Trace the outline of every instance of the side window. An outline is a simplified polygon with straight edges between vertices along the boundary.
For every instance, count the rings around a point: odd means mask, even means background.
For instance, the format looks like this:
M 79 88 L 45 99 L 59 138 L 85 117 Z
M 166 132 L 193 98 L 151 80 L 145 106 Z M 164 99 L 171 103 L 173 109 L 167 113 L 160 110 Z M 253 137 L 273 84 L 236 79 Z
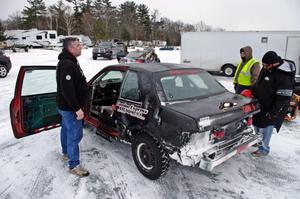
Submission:
M 37 35 L 36 38 L 38 40 L 42 40 L 42 35 Z
M 108 72 L 101 77 L 101 81 L 112 81 L 110 82 L 121 81 L 123 78 L 123 76 L 121 71 L 110 71 Z
M 30 71 L 26 71 L 24 77 L 21 94 L 21 96 L 35 95 L 39 94 L 56 92 L 57 91 L 56 78 L 56 71 L 54 70 L 34 70 Z
M 55 39 L 56 37 L 56 35 L 54 34 L 49 34 L 50 39 Z
M 139 91 L 138 80 L 138 76 L 136 72 L 130 71 L 129 72 L 124 82 L 123 87 L 121 94 L 121 97 L 125 99 L 127 99 L 135 101 L 139 101 L 140 99 Z

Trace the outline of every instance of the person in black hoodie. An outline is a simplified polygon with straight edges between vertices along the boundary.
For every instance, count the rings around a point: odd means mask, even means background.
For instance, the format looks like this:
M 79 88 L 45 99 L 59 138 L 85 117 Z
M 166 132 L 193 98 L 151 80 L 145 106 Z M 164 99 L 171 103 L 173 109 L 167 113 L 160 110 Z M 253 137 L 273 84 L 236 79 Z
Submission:
M 70 173 L 77 175 L 81 177 L 90 175 L 88 171 L 80 166 L 79 153 L 79 144 L 83 135 L 83 131 L 82 120 L 84 116 L 83 108 L 88 98 L 88 89 L 86 79 L 76 57 L 81 56 L 81 46 L 79 40 L 76 38 L 71 37 L 64 40 L 62 52 L 58 56 L 59 61 L 57 65 L 56 75 L 57 85 L 57 106 L 62 117 L 61 128 L 61 143 L 64 159 L 68 159 Z
M 253 124 L 256 132 L 261 132 L 263 136 L 262 144 L 257 151 L 252 152 L 252 155 L 256 156 L 260 156 L 267 155 L 270 151 L 270 147 L 269 145 L 274 127 L 278 133 L 284 120 L 284 116 L 286 115 L 293 92 L 294 87 L 295 65 L 290 61 L 281 59 L 274 51 L 268 51 L 262 58 L 263 67 L 259 75 L 258 79 L 256 83 L 253 87 L 253 94 L 255 98 L 257 98 L 261 106 L 261 111 L 253 116 Z

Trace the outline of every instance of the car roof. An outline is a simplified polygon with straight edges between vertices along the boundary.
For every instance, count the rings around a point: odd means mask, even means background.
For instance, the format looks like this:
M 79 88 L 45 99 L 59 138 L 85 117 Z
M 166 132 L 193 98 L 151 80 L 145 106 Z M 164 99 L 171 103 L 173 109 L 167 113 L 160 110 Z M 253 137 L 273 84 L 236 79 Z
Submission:
M 181 64 L 167 63 L 131 63 L 129 64 L 123 64 L 107 66 L 110 68 L 118 68 L 123 66 L 124 67 L 128 67 L 128 69 L 132 69 L 132 70 L 148 72 L 153 73 L 167 71 L 173 70 L 188 69 L 199 69 L 202 71 L 206 71 L 198 67 Z

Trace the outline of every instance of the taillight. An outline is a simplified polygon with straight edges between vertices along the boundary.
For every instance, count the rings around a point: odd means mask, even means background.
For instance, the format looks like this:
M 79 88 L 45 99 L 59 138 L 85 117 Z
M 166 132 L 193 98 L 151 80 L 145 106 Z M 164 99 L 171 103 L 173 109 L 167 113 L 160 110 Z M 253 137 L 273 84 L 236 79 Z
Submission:
M 146 60 L 138 59 L 137 58 L 136 63 L 144 63 L 145 61 Z
M 255 105 L 251 103 L 251 104 L 244 105 L 243 108 L 243 112 L 247 114 L 248 113 L 255 110 L 256 109 Z
M 113 111 L 116 111 L 118 107 L 117 106 L 116 104 L 112 104 L 112 106 L 111 106 Z
M 247 118 L 247 125 L 250 126 L 253 124 L 253 120 L 252 117 L 248 117 L 250 118 Z
M 221 139 L 224 138 L 225 134 L 225 131 L 223 130 L 214 130 L 212 133 L 212 137 L 217 139 Z

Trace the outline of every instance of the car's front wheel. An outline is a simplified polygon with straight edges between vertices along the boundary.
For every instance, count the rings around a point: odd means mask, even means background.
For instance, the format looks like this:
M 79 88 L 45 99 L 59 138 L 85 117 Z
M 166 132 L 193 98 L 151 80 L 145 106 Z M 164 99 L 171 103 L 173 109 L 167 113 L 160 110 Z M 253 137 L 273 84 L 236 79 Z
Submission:
M 0 78 L 2 78 L 6 77 L 8 73 L 7 69 L 4 65 L 0 65 Z
M 169 157 L 167 153 L 163 148 L 161 144 L 155 139 L 147 134 L 143 133 L 141 133 L 133 140 L 132 145 L 132 153 L 134 161 L 139 171 L 146 177 L 152 180 L 155 180 L 166 173 L 168 169 L 169 165 Z
M 97 59 L 97 55 L 93 55 L 92 59 L 93 57 L 93 60 L 95 60 Z

